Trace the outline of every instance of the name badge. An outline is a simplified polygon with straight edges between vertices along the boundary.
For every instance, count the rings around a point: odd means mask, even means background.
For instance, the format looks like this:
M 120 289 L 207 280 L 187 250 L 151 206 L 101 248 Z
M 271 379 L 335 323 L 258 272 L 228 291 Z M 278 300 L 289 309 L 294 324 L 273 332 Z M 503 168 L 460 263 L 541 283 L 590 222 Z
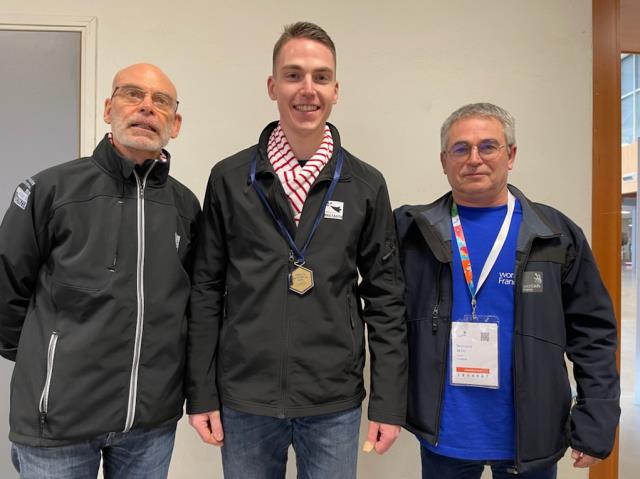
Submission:
M 498 333 L 499 319 L 494 316 L 477 316 L 476 320 L 471 320 L 471 316 L 467 315 L 463 321 L 452 321 L 451 342 L 451 384 L 457 386 L 466 386 L 490 388 L 499 389 Z

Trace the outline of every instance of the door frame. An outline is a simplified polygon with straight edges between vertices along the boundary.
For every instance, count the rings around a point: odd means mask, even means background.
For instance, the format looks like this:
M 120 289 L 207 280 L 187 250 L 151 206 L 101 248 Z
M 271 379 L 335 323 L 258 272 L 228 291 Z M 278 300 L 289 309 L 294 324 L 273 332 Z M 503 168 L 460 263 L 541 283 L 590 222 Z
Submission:
M 0 14 L 0 30 L 54 31 L 60 31 L 81 32 L 80 85 L 80 107 L 79 136 L 80 142 L 78 149 L 80 156 L 89 156 L 93 151 L 96 144 L 96 125 L 97 37 L 97 17 L 91 17 L 41 15 Z
M 593 38 L 593 146 L 592 169 L 592 240 L 593 250 L 605 283 L 613 300 L 618 326 L 618 344 L 620 344 L 621 308 L 621 270 L 620 255 L 621 233 L 621 85 L 621 53 L 640 52 L 640 36 L 636 29 L 640 16 L 640 5 L 634 0 L 592 0 Z M 589 479 L 617 479 L 619 472 L 619 430 L 611 457 L 590 469 Z M 620 370 L 620 352 L 619 347 L 615 357 Z

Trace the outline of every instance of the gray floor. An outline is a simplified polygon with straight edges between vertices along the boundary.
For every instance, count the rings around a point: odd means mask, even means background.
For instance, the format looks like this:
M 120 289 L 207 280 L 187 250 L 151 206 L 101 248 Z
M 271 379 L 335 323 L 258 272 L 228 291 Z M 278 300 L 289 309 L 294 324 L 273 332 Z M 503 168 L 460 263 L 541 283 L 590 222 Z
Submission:
M 634 394 L 636 371 L 635 363 L 636 347 L 636 328 L 637 324 L 636 315 L 637 294 L 636 283 L 630 270 L 623 266 L 622 277 L 622 299 L 621 364 L 621 405 L 622 411 L 620 431 L 620 471 L 619 478 L 624 479 L 630 479 L 638 477 L 640 468 L 640 456 L 638 452 L 640 444 L 640 404 L 634 404 Z

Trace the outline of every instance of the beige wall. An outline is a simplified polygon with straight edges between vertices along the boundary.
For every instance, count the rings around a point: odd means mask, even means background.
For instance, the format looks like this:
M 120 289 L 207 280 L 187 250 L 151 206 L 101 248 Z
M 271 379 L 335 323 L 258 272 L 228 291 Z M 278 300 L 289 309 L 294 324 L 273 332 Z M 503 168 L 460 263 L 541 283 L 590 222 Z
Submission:
M 270 70 L 271 49 L 283 24 L 304 18 L 320 24 L 331 34 L 338 48 L 338 78 L 341 83 L 341 97 L 332 117 L 348 149 L 381 170 L 386 176 L 394 205 L 431 201 L 448 189 L 438 161 L 440 124 L 452 110 L 467 102 L 491 101 L 509 109 L 517 119 L 518 156 L 511 180 L 533 198 L 561 208 L 589 233 L 591 189 L 591 2 L 586 0 L 474 0 L 402 0 L 390 2 L 327 0 L 323 2 L 190 0 L 180 2 L 68 0 L 2 0 L 0 14 L 96 16 L 98 20 L 97 59 L 98 122 L 102 125 L 102 99 L 109 94 L 112 74 L 127 63 L 153 61 L 167 71 L 177 83 L 184 121 L 182 134 L 169 147 L 174 157 L 173 174 L 202 197 L 211 164 L 255 142 L 263 124 L 276 117 L 276 108 L 266 95 L 266 78 Z M 172 477 L 221 477 L 218 453 L 198 443 L 182 421 L 172 469 Z M 402 479 L 419 477 L 416 441 L 405 432 L 398 446 L 384 457 L 361 456 L 361 477 Z

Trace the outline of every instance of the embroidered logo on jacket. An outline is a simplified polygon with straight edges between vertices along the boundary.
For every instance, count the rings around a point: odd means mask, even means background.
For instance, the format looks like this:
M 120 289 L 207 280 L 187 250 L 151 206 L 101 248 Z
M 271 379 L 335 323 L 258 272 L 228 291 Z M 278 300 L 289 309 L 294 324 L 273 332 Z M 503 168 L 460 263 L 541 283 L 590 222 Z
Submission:
M 176 232 L 175 234 L 175 239 L 176 251 L 177 249 L 178 251 L 181 238 Z
M 543 272 L 529 271 L 525 271 L 523 276 L 522 287 L 522 293 L 543 293 Z
M 25 210 L 28 204 L 29 199 L 31 192 L 31 188 L 35 185 L 35 181 L 31 178 L 28 178 L 17 187 L 14 195 L 13 202 L 19 207 L 24 210 Z
M 325 208 L 324 218 L 343 220 L 344 203 L 339 201 L 333 201 L 329 200 Z

